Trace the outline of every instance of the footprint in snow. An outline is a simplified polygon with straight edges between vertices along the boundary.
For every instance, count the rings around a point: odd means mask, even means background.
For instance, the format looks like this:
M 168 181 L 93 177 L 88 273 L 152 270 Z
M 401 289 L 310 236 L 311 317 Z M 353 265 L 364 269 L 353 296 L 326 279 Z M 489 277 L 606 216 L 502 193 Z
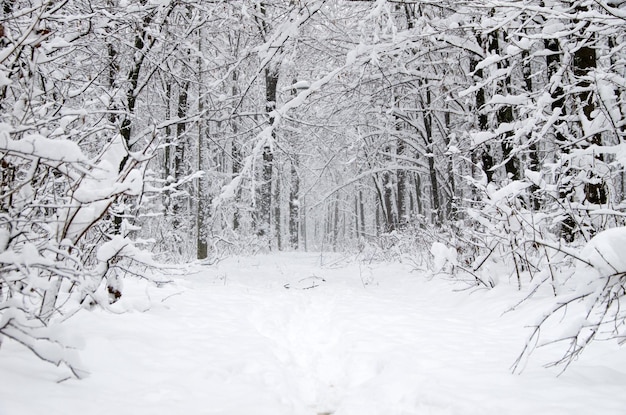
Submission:
M 313 275 L 308 277 L 303 278 L 298 281 L 294 283 L 288 283 L 284 285 L 284 289 L 299 289 L 303 290 L 315 288 L 319 286 L 326 281 L 324 278 L 316 276 L 317 275 Z

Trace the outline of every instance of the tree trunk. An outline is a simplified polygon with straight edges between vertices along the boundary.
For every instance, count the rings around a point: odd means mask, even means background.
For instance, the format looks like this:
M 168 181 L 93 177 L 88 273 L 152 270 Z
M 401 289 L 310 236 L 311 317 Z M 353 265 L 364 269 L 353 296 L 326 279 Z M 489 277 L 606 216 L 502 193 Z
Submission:
M 549 52 L 546 56 L 547 74 L 551 88 L 551 107 L 552 113 L 558 112 L 560 117 L 553 123 L 555 145 L 562 153 L 567 154 L 571 151 L 567 144 L 567 140 L 562 130 L 566 113 L 565 102 L 565 95 L 560 81 L 554 79 L 555 75 L 559 72 L 561 64 L 561 49 L 558 39 L 545 39 L 544 46 Z M 563 239 L 570 242 L 574 240 L 576 229 L 576 222 L 570 213 L 567 213 L 565 218 L 561 223 L 561 227 L 560 234 Z M 574 191 L 570 183 L 566 186 L 560 186 L 558 193 L 559 200 L 567 200 Z M 567 164 L 563 166 L 564 174 L 567 174 Z M 553 82 L 559 82 L 555 85 L 552 85 Z
M 238 138 L 239 127 L 236 119 L 230 119 L 230 125 L 232 130 L 233 136 L 231 144 L 231 168 L 232 178 L 238 176 L 241 171 L 242 165 L 242 161 L 241 144 Z M 238 204 L 241 198 L 241 189 L 238 187 L 235 197 L 235 209 L 233 213 L 233 230 L 237 231 L 240 226 L 240 222 L 241 218 Z M 232 82 L 231 93 L 233 97 L 237 96 L 239 92 L 237 83 L 238 81 L 238 73 L 235 69 L 232 74 Z
M 339 206 L 340 200 L 339 202 L 338 196 L 334 201 L 334 208 L 332 226 L 332 243 L 333 251 L 337 251 L 337 247 L 339 230 Z
M 299 206 L 299 178 L 295 163 L 295 155 L 290 167 L 291 177 L 291 183 L 289 199 L 289 239 L 290 247 L 297 250 L 299 247 Z
M 394 231 L 396 228 L 396 222 L 394 213 L 393 192 L 393 187 L 392 178 L 390 172 L 384 172 L 383 175 L 383 197 L 385 216 L 385 231 L 388 232 Z
M 300 218 L 299 216 L 300 228 L 300 240 L 304 247 L 304 252 L 308 252 L 307 226 L 306 215 L 306 196 L 302 195 L 300 199 L 301 206 L 299 210 Z
M 532 74 L 532 69 L 529 60 L 530 53 L 525 50 L 522 54 L 523 65 L 522 70 L 525 81 L 524 86 L 525 91 L 527 92 L 529 96 L 533 93 Z M 537 140 L 532 139 L 532 137 L 527 137 L 527 139 L 534 140 L 529 144 L 529 170 L 535 172 L 540 172 L 542 167 L 540 163 L 539 150 L 539 144 Z M 535 211 L 538 211 L 541 207 L 541 199 L 537 193 L 539 189 L 537 185 L 533 184 L 530 188 L 530 208 Z
M 176 126 L 176 137 L 173 172 L 175 182 L 180 180 L 187 174 L 187 169 L 185 164 L 186 150 L 186 132 L 187 126 L 186 122 L 179 121 Z M 186 118 L 188 113 L 188 95 L 189 83 L 188 81 L 181 84 L 178 96 L 177 113 L 179 120 Z M 183 213 L 183 201 L 179 196 L 172 204 L 173 225 L 175 229 L 179 229 L 183 222 L 181 216 Z
M 588 78 L 589 73 L 595 69 L 597 65 L 595 49 L 589 45 L 594 39 L 594 35 L 587 39 L 584 34 L 587 24 L 582 30 L 579 40 L 583 45 L 575 51 L 573 60 L 574 66 L 574 74 L 577 79 L 577 85 L 580 90 L 578 97 L 582 106 L 583 115 L 588 123 L 592 119 L 592 115 L 595 109 L 594 95 L 591 89 L 591 83 Z M 607 191 L 606 186 L 602 178 L 599 177 L 592 171 L 588 173 L 588 181 L 585 185 L 585 192 L 586 198 L 590 203 L 597 204 L 605 204 L 607 201 Z M 602 145 L 601 133 L 596 133 L 587 139 L 590 144 L 595 145 Z M 603 156 L 600 154 L 596 156 L 596 160 L 603 161 Z M 581 131 L 585 134 L 584 124 L 587 122 L 581 122 Z M 581 6 L 579 11 L 587 11 L 587 6 Z
M 275 232 L 276 245 L 278 250 L 283 250 L 282 241 L 281 213 L 280 189 L 281 185 L 280 174 L 278 174 L 278 168 L 276 165 L 274 174 L 275 178 L 273 181 L 273 217 Z
M 385 209 L 384 195 L 383 197 L 384 192 L 381 188 L 379 181 L 380 181 L 378 175 L 376 174 L 372 176 L 376 192 L 377 199 L 376 208 L 376 212 L 375 216 L 376 220 L 376 232 L 377 236 L 380 234 L 381 228 L 385 233 L 387 229 L 383 229 L 381 218 L 387 216 Z
M 500 144 L 505 166 L 505 170 L 508 176 L 513 180 L 520 180 L 520 173 L 519 162 L 516 156 L 511 154 L 515 146 L 511 141 L 514 135 L 511 131 L 507 131 L 500 139 Z M 514 122 L 514 114 L 512 105 L 502 105 L 497 111 L 496 116 L 498 127 L 502 124 L 509 124 Z M 488 38 L 488 51 L 492 54 L 500 54 L 499 41 L 499 30 L 491 32 Z M 511 78 L 507 76 L 504 81 L 499 83 L 498 88 L 499 92 L 506 96 L 510 93 Z M 508 59 L 497 63 L 497 69 L 507 68 L 509 65 Z
M 197 185 L 197 196 L 196 229 L 197 238 L 196 249 L 196 257 L 200 260 L 208 258 L 208 237 L 207 226 L 208 206 L 207 181 L 206 177 L 207 167 L 207 144 L 208 140 L 205 140 L 205 135 L 208 135 L 207 123 L 204 119 L 200 119 L 198 126 L 198 138 L 197 142 L 198 160 L 198 170 L 206 172 L 205 174 L 199 177 Z M 202 114 L 204 109 L 204 92 L 201 86 L 198 90 L 198 113 Z M 198 83 L 200 86 L 204 85 L 202 74 L 202 60 L 198 59 Z M 202 37 L 200 35 L 198 48 L 202 51 Z
M 365 223 L 365 207 L 363 199 L 363 194 L 361 190 L 359 188 L 358 195 L 358 205 L 360 221 L 360 231 L 359 236 L 364 237 L 365 235 L 366 230 Z
M 272 178 L 274 167 L 273 141 L 276 139 L 276 133 L 274 127 L 275 118 L 272 112 L 276 109 L 277 91 L 277 86 L 279 78 L 279 62 L 271 62 L 264 68 L 265 82 L 265 111 L 267 115 L 269 127 L 272 127 L 271 134 L 271 141 L 266 142 L 263 148 L 262 161 L 261 185 L 257 193 L 258 218 L 254 221 L 259 236 L 269 235 L 271 230 L 272 210 Z M 255 18 L 259 27 L 261 37 L 265 42 L 269 31 L 269 27 L 267 19 L 267 6 L 265 1 L 260 1 L 254 5 L 260 14 Z
M 442 212 L 439 194 L 439 188 L 437 172 L 435 166 L 434 151 L 435 151 L 432 125 L 431 102 L 431 92 L 430 87 L 426 80 L 426 106 L 424 114 L 424 126 L 426 146 L 428 153 L 428 159 L 429 173 L 431 184 L 431 201 L 432 205 L 431 220 L 435 225 L 440 225 L 442 221 Z
M 272 190 L 272 184 L 274 160 L 274 156 L 272 148 L 273 143 L 267 142 L 263 148 L 262 163 L 262 183 L 260 188 L 258 205 L 260 216 L 257 226 L 257 232 L 260 236 L 268 234 L 271 228 Z M 277 88 L 279 73 L 277 68 L 267 67 L 265 71 L 266 112 L 268 117 L 269 126 L 274 126 L 275 118 L 272 112 L 276 109 Z M 276 137 L 275 129 L 272 129 L 271 138 L 273 141 Z
M 171 168 L 172 158 L 171 150 L 172 136 L 171 126 L 168 124 L 165 129 L 165 138 L 164 161 L 164 166 L 163 170 L 164 174 L 164 179 L 167 181 L 172 174 Z M 170 121 L 171 117 L 171 108 L 170 110 L 172 93 L 171 83 L 169 81 L 166 86 L 165 103 L 165 119 Z
M 488 183 L 493 182 L 493 171 L 492 169 L 494 165 L 493 158 L 490 153 L 490 147 L 488 143 L 485 143 L 478 148 L 474 149 L 473 156 L 475 165 L 480 164 L 482 168 L 482 171 L 486 177 Z M 478 121 L 478 127 L 479 131 L 488 131 L 488 117 L 484 110 L 486 102 L 484 86 L 476 90 L 475 102 Z M 472 55 L 470 59 L 470 73 L 473 73 L 476 82 L 481 82 L 484 77 L 484 72 L 482 68 L 476 69 L 478 62 L 477 57 Z M 476 35 L 477 42 L 480 46 L 484 44 L 480 35 Z
M 271 227 L 272 185 L 272 176 L 274 156 L 269 144 L 263 147 L 262 162 L 262 179 L 259 191 L 258 207 L 259 215 L 257 223 L 257 235 L 262 236 L 269 235 Z
M 422 216 L 424 214 L 424 210 L 422 196 L 422 190 L 421 177 L 419 173 L 414 173 L 413 175 L 414 187 L 414 191 L 415 205 L 413 210 L 417 213 L 418 216 Z
M 406 196 L 407 190 L 407 172 L 401 168 L 397 173 L 397 187 L 396 191 L 398 224 L 402 226 L 408 222 L 408 217 Z M 396 153 L 400 156 L 404 156 L 406 152 L 406 143 L 401 137 L 397 139 L 397 146 Z M 395 121 L 399 123 L 399 120 Z
M 448 179 L 450 191 L 450 196 L 446 203 L 446 219 L 451 220 L 456 220 L 457 212 L 457 207 L 456 203 L 457 201 L 456 188 L 454 162 L 454 153 L 447 155 L 447 161 Z M 447 107 L 444 117 L 446 130 L 444 136 L 444 140 L 447 148 L 450 148 L 451 141 L 449 132 L 451 127 L 451 118 L 449 109 Z

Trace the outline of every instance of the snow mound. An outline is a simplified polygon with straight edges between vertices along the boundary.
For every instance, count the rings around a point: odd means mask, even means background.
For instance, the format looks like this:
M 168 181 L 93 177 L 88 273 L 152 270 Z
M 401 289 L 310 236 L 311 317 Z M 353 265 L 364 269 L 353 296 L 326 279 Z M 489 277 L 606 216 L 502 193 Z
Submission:
M 457 253 L 455 249 L 451 247 L 447 247 L 445 244 L 438 242 L 434 242 L 431 248 L 431 253 L 433 256 L 433 269 L 436 273 L 441 272 L 445 272 L 447 268 L 453 266 L 457 264 Z
M 599 272 L 601 276 L 607 276 L 620 273 L 626 273 L 626 227 L 619 227 L 606 230 L 595 235 L 586 245 L 581 252 L 581 258 L 589 263 Z

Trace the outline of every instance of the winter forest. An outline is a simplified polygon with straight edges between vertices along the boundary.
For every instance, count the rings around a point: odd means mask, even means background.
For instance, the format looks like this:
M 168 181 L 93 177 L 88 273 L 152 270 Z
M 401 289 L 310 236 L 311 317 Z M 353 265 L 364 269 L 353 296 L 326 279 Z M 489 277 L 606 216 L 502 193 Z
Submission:
M 61 328 L 91 309 L 115 310 L 133 279 L 164 287 L 187 264 L 209 268 L 229 258 L 296 253 L 326 253 L 370 264 L 402 262 L 435 280 L 454 281 L 450 291 L 491 292 L 505 286 L 520 300 L 511 309 L 541 296 L 542 313 L 527 322 L 515 352 L 514 373 L 542 342 L 559 342 L 561 353 L 550 361 L 562 374 L 597 339 L 620 343 L 626 337 L 626 171 L 626 3 L 620 0 L 203 0 L 1 0 L 0 23 L 0 357 L 15 343 L 33 359 L 68 368 L 74 378 L 84 374 L 63 336 Z

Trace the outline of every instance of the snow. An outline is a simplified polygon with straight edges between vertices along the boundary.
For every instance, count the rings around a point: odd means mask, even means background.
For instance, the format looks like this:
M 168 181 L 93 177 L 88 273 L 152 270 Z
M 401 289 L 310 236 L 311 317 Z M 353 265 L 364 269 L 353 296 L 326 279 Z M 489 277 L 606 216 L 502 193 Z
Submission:
M 34 244 L 30 243 L 24 243 L 21 247 L 21 252 L 18 253 L 12 250 L 6 250 L 2 245 L 3 250 L 0 254 L 0 263 L 7 264 L 22 264 L 26 266 L 40 265 L 44 266 L 48 266 L 54 263 L 51 259 L 42 257 Z M 0 233 L 0 238 L 4 239 L 1 234 Z
M 493 290 L 461 291 L 459 285 L 440 278 L 427 278 L 406 264 L 353 262 L 334 254 L 286 253 L 246 258 L 230 258 L 211 267 L 194 266 L 163 288 L 149 287 L 135 280 L 125 280 L 126 295 L 112 307 L 124 315 L 97 310 L 80 313 L 65 323 L 65 330 L 83 333 L 82 364 L 91 374 L 83 380 L 67 379 L 64 370 L 41 362 L 15 343 L 5 340 L 0 355 L 0 415 L 131 414 L 135 415 L 208 414 L 310 415 L 481 414 L 622 414 L 626 404 L 626 359 L 610 341 L 594 345 L 560 377 L 557 370 L 544 369 L 541 364 L 555 356 L 552 348 L 541 349 L 519 376 L 508 371 L 524 344 L 528 322 L 539 316 L 543 299 L 536 296 L 513 312 L 503 313 L 525 295 L 503 284 Z
M 475 70 L 478 70 L 483 69 L 498 62 L 504 59 L 497 54 L 493 54 L 488 56 L 480 62 L 477 63 Z
M 79 185 L 73 193 L 74 205 L 65 211 L 68 223 L 65 234 L 67 238 L 72 239 L 82 234 L 86 228 L 90 227 L 94 222 L 109 206 L 115 195 L 126 192 L 130 194 L 138 194 L 143 184 L 139 171 L 130 173 L 126 178 L 123 183 L 119 183 L 119 167 L 127 152 L 122 138 L 118 135 L 104 149 L 94 169 L 80 181 Z
M 50 139 L 38 134 L 26 134 L 19 140 L 14 140 L 10 138 L 9 134 L 12 130 L 11 126 L 5 123 L 0 123 L 0 149 L 5 151 L 18 153 L 26 155 L 31 155 L 36 158 L 41 158 L 54 161 L 67 162 L 86 162 L 87 160 L 77 144 L 69 140 L 59 139 Z
M 305 80 L 301 80 L 294 83 L 288 88 L 291 89 L 306 89 L 310 88 L 311 84 L 310 82 Z
M 556 38 L 558 33 L 559 36 L 562 32 L 566 30 L 566 29 L 565 25 L 560 21 L 555 19 L 554 20 L 550 20 L 545 23 L 542 27 L 542 33 L 548 35 L 552 35 Z
M 457 253 L 455 248 L 448 247 L 444 244 L 440 242 L 434 242 L 431 247 L 430 251 L 433 256 L 433 269 L 436 273 L 444 270 L 444 268 L 447 264 L 452 265 L 456 265 L 457 261 Z
M 490 188 L 488 188 L 489 198 L 492 204 L 495 204 L 502 200 L 517 196 L 520 193 L 527 188 L 532 184 L 524 181 L 513 181 L 508 184 L 497 190 L 493 190 Z
M 618 273 L 626 273 L 626 255 L 624 255 L 624 248 L 626 245 L 626 227 L 616 227 L 600 232 L 591 239 L 584 248 L 581 253 L 581 257 L 591 263 L 596 270 L 604 277 Z
M 506 48 L 506 55 L 509 56 L 514 56 L 521 52 L 522 50 L 519 46 L 515 45 L 508 45 Z
M 47 41 L 43 42 L 42 41 L 42 46 L 48 51 L 50 51 L 54 49 L 61 48 L 72 47 L 71 43 L 64 39 L 60 37 L 55 37 Z
M 5 251 L 8 246 L 10 239 L 11 236 L 9 231 L 5 229 L 0 228 L 0 254 L 1 254 Z
M 480 131 L 478 132 L 471 132 L 470 135 L 471 140 L 471 144 L 474 148 L 496 137 L 496 134 L 492 132 L 488 131 Z
M 110 260 L 127 246 L 132 243 L 130 240 L 120 235 L 115 235 L 112 239 L 106 242 L 99 247 L 96 256 L 98 261 L 105 262 Z
M 539 187 L 541 187 L 546 184 L 542 177 L 542 173 L 526 169 L 524 174 L 527 179 L 533 184 Z
M 504 105 L 517 106 L 524 105 L 529 102 L 529 98 L 526 94 L 516 95 L 506 95 L 506 96 L 499 94 L 494 94 L 487 104 L 490 105 Z
M 12 82 L 8 77 L 6 72 L 0 67 L 0 88 L 10 85 Z

